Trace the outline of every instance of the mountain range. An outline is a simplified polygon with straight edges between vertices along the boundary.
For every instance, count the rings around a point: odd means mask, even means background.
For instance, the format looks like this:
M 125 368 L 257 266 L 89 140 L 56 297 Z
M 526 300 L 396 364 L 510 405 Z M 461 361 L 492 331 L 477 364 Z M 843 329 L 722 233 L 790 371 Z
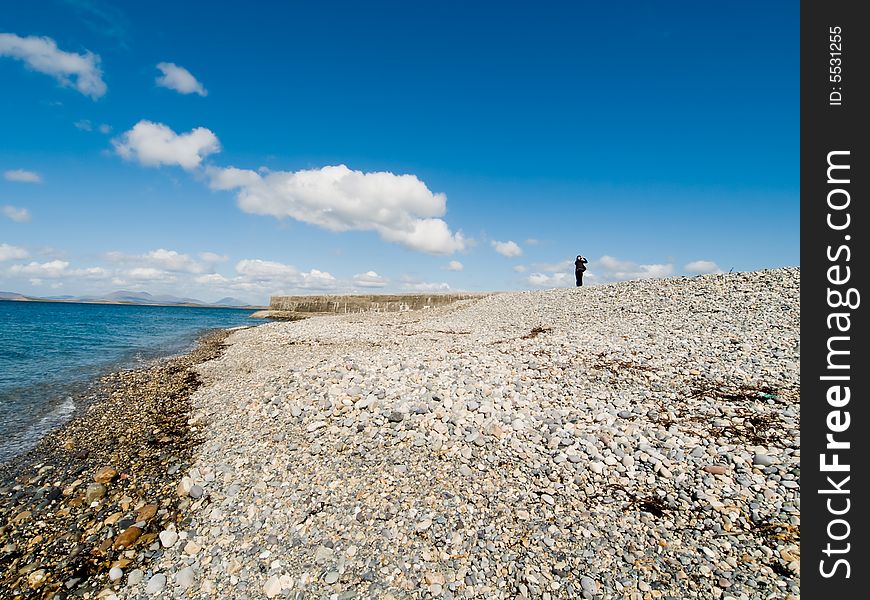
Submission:
M 233 297 L 225 297 L 213 302 L 206 302 L 193 298 L 168 295 L 153 295 L 144 291 L 119 290 L 102 296 L 75 296 L 67 295 L 43 297 L 28 296 L 13 292 L 0 292 L 0 300 L 25 301 L 49 301 L 95 303 L 106 303 L 152 305 L 179 305 L 202 306 L 239 307 L 258 307 Z

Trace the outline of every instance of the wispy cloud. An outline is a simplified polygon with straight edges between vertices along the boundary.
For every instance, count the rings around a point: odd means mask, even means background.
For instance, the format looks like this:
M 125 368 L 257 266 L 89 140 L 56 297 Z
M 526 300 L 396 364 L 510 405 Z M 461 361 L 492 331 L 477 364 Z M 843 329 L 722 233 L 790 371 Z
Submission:
M 523 252 L 520 246 L 513 241 L 510 240 L 502 242 L 502 241 L 493 240 L 491 244 L 495 251 L 503 256 L 511 258 L 521 256 Z
M 42 178 L 40 174 L 36 172 L 22 169 L 16 169 L 14 170 L 8 170 L 4 172 L 4 177 L 7 181 L 26 183 L 42 183 Z
M 5 56 L 22 61 L 30 69 L 54 77 L 62 86 L 73 87 L 81 93 L 95 100 L 106 93 L 107 88 L 102 78 L 99 56 L 88 51 L 82 54 L 60 50 L 54 40 L 48 37 L 27 36 L 23 37 L 8 33 L 0 33 L 0 57 Z
M 73 123 L 74 127 L 80 130 L 89 132 L 93 130 L 93 126 L 90 120 L 84 119 L 79 120 Z
M 201 96 L 206 96 L 208 92 L 200 82 L 186 69 L 173 63 L 165 62 L 161 62 L 156 65 L 157 69 L 161 71 L 162 75 L 156 78 L 156 85 L 174 90 L 182 94 L 190 94 L 195 93 Z
M 121 46 L 126 48 L 128 21 L 126 15 L 117 6 L 98 0 L 64 0 L 65 4 L 73 8 L 76 15 L 88 28 L 97 33 L 115 39 Z
M 27 208 L 21 208 L 10 205 L 4 205 L 2 208 L 3 215 L 13 221 L 21 223 L 28 222 L 31 220 L 31 214 Z
M 214 133 L 202 126 L 183 134 L 178 134 L 166 125 L 145 120 L 141 120 L 131 129 L 112 142 L 117 153 L 126 160 L 136 161 L 145 166 L 158 166 L 162 165 L 179 166 L 187 170 L 197 168 L 206 156 L 220 151 L 220 143 Z

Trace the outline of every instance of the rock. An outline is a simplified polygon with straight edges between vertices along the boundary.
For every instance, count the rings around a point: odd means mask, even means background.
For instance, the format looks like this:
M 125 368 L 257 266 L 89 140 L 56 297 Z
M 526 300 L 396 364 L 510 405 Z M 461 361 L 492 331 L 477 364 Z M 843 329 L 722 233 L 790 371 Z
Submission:
M 388 418 L 390 422 L 398 423 L 403 421 L 406 415 L 402 412 L 393 410 L 390 414 Z
M 139 569 L 134 569 L 128 574 L 127 581 L 128 585 L 133 586 L 138 585 L 144 578 L 144 572 Z
M 305 430 L 309 433 L 312 433 L 322 428 L 326 427 L 327 423 L 324 421 L 314 421 L 307 426 Z
M 117 549 L 129 548 L 136 543 L 136 542 L 142 534 L 142 529 L 136 526 L 130 526 L 115 538 L 114 544 L 114 548 Z
M 94 476 L 94 482 L 102 484 L 106 484 L 112 481 L 118 475 L 118 471 L 112 467 L 108 466 L 104 466 L 97 470 Z
M 597 592 L 598 586 L 597 582 L 591 578 L 587 576 L 583 576 L 581 579 L 581 586 L 584 591 L 593 594 Z
M 721 475 L 727 473 L 727 467 L 720 465 L 707 465 L 703 467 L 704 471 L 708 473 Z
M 339 578 L 339 573 L 335 571 L 329 571 L 324 577 L 324 582 L 331 585 L 337 582 Z
M 28 574 L 27 579 L 28 585 L 33 589 L 37 589 L 41 587 L 45 582 L 47 578 L 46 570 L 42 569 L 38 569 L 33 571 Z
M 316 549 L 314 559 L 316 564 L 324 564 L 329 561 L 331 561 L 334 555 L 334 549 L 321 545 Z
M 107 489 L 105 485 L 98 483 L 88 484 L 85 493 L 85 502 L 90 504 L 104 497 L 107 493 Z
M 202 486 L 198 485 L 194 485 L 190 487 L 189 495 L 191 498 L 198 499 L 202 497 L 204 492 Z
M 159 533 L 159 537 L 161 545 L 165 548 L 169 548 L 175 545 L 178 540 L 178 533 L 173 529 L 167 529 Z
M 195 575 L 193 568 L 189 566 L 187 566 L 176 573 L 175 578 L 176 585 L 183 590 L 185 590 L 193 584 Z
M 184 553 L 192 556 L 197 554 L 201 549 L 200 545 L 191 540 L 187 542 L 183 549 Z
M 108 576 L 109 580 L 113 582 L 121 579 L 123 575 L 123 570 L 118 567 L 114 567 L 109 570 Z
M 762 454 L 756 454 L 753 458 L 753 464 L 757 466 L 762 466 L 766 467 L 774 464 L 774 460 L 772 457 Z
M 145 593 L 146 595 L 153 596 L 162 592 L 166 584 L 166 576 L 162 573 L 155 573 L 149 580 L 146 586 Z
M 145 522 L 150 521 L 156 514 L 159 507 L 155 504 L 147 504 L 137 510 L 136 517 L 137 522 Z
M 263 586 L 263 591 L 267 598 L 273 598 L 278 595 L 281 591 L 281 584 L 280 580 L 278 576 L 272 576 L 267 580 Z

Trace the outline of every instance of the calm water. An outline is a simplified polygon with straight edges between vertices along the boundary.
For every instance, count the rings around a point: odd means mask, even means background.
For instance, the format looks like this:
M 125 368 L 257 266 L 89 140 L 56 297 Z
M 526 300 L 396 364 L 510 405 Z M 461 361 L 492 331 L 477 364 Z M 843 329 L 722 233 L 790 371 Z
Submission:
M 46 431 L 61 424 L 72 415 L 76 407 L 75 400 L 99 375 L 115 369 L 136 367 L 158 357 L 181 353 L 191 348 L 199 334 L 209 329 L 258 324 L 260 320 L 250 318 L 251 310 L 231 309 L 0 301 L 0 463 L 33 446 Z

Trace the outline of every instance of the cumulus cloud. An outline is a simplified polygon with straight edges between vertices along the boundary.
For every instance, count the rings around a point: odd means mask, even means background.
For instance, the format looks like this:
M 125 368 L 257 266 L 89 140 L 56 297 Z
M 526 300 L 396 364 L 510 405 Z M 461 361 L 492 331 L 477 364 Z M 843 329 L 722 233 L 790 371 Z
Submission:
M 527 267 L 523 265 L 515 265 L 513 268 L 514 271 L 518 273 L 523 273 L 527 271 Z
M 41 263 L 35 261 L 25 265 L 13 265 L 9 267 L 9 272 L 14 275 L 20 275 L 40 277 L 59 277 L 66 274 L 66 270 L 70 263 L 62 260 L 54 260 Z
M 378 288 L 383 287 L 388 283 L 387 279 L 381 276 L 376 271 L 367 271 L 369 272 L 353 275 L 353 285 L 360 287 L 374 287 Z
M 48 37 L 29 36 L 23 37 L 8 33 L 0 33 L 0 57 L 5 56 L 22 61 L 29 69 L 54 77 L 62 86 L 73 87 L 81 93 L 95 100 L 105 94 L 107 88 L 102 78 L 102 72 L 99 66 L 100 56 L 87 51 L 83 54 L 61 51 L 54 40 Z
M 683 268 L 687 273 L 698 274 L 720 274 L 724 272 L 721 269 L 715 262 L 706 260 L 697 260 L 687 263 Z
M 204 273 L 209 270 L 205 265 L 195 260 L 190 256 L 176 251 L 160 248 L 141 255 L 131 255 L 118 252 L 108 252 L 105 257 L 112 262 L 125 263 L 138 265 L 143 269 L 149 268 L 156 270 L 197 274 Z M 144 274 L 148 271 L 140 271 Z
M 549 274 L 537 272 L 529 274 L 527 281 L 532 285 L 543 287 L 564 287 L 570 285 L 574 285 L 574 282 L 568 273 L 557 273 Z
M 461 271 L 464 269 L 464 265 L 459 261 L 454 260 L 449 262 L 446 268 L 451 271 Z
M 145 120 L 141 120 L 131 129 L 112 141 L 117 153 L 126 160 L 136 161 L 145 166 L 176 165 L 188 170 L 198 167 L 206 156 L 220 151 L 221 147 L 218 139 L 213 132 L 201 126 L 183 134 L 178 134 L 166 125 Z
M 161 62 L 156 65 L 157 69 L 161 71 L 162 75 L 157 77 L 156 84 L 159 86 L 174 90 L 182 94 L 188 94 L 195 93 L 203 97 L 207 95 L 207 91 L 199 81 L 186 69 L 173 63 Z
M 288 217 L 332 231 L 360 230 L 377 232 L 385 241 L 398 243 L 411 249 L 432 254 L 448 254 L 465 249 L 466 242 L 461 232 L 452 233 L 442 217 L 446 211 L 446 195 L 432 192 L 414 175 L 398 175 L 388 172 L 363 172 L 350 169 L 344 165 L 292 172 L 282 171 L 260 173 L 236 168 L 211 168 L 207 170 L 212 190 L 237 190 L 237 205 L 245 212 L 282 218 Z
M 8 170 L 4 172 L 4 177 L 7 181 L 26 183 L 39 183 L 43 180 L 40 174 L 32 171 L 21 169 L 16 169 L 14 170 Z
M 511 258 L 521 256 L 523 252 L 519 245 L 514 242 L 509 240 L 504 242 L 493 240 L 491 244 L 495 251 L 503 256 Z
M 673 264 L 638 264 L 634 262 L 620 260 L 606 254 L 589 266 L 590 271 L 594 271 L 597 279 L 602 282 L 669 277 L 673 272 Z
M 244 277 L 254 281 L 268 281 L 289 282 L 293 280 L 298 276 L 299 272 L 295 267 L 283 263 L 258 259 L 245 259 L 238 262 L 235 268 L 236 272 Z
M 0 261 L 20 259 L 28 257 L 28 252 L 23 248 L 7 244 L 3 242 L 0 246 Z
M 30 221 L 31 217 L 29 210 L 26 208 L 21 208 L 10 205 L 4 205 L 2 208 L 2 212 L 5 216 L 13 221 L 21 223 Z

